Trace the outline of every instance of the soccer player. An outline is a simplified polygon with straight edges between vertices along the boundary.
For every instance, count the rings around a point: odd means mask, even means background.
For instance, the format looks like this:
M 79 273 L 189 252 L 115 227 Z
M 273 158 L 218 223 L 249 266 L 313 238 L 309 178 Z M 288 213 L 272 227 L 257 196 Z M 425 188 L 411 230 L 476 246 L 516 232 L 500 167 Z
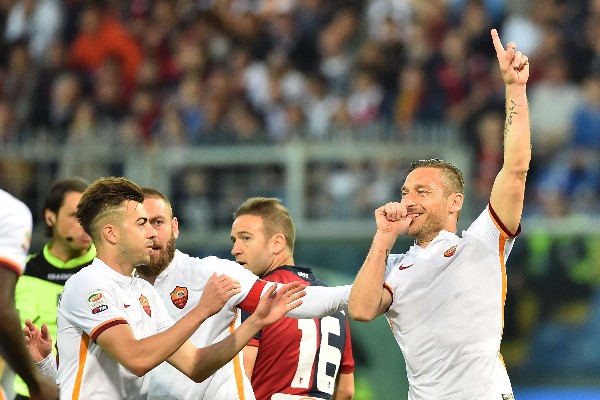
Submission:
M 215 257 L 198 258 L 190 256 L 175 249 L 175 243 L 179 234 L 178 223 L 168 200 L 162 193 L 150 188 L 144 188 L 144 205 L 148 211 L 151 225 L 157 230 L 157 237 L 154 244 L 155 253 L 149 264 L 136 268 L 139 276 L 152 283 L 161 296 L 171 317 L 176 321 L 188 312 L 191 304 L 202 294 L 208 278 L 213 272 L 224 273 L 238 280 L 241 285 L 241 294 L 231 298 L 219 312 L 207 320 L 190 338 L 196 346 L 205 346 L 228 336 L 241 322 L 237 312 L 237 307 L 250 313 L 254 310 L 257 299 L 269 283 L 235 262 Z M 165 362 L 153 371 L 150 385 L 149 398 L 174 399 L 212 399 L 233 400 L 244 399 L 249 400 L 255 398 L 250 382 L 244 372 L 242 357 L 237 356 L 202 383 L 195 384 Z M 328 288 L 320 287 L 308 287 L 302 305 L 292 311 L 287 315 L 296 318 L 306 318 L 321 317 L 336 313 L 346 307 L 350 286 Z
M 519 234 L 526 178 L 531 156 L 529 120 L 526 87 L 529 75 L 528 58 L 516 49 L 511 41 L 504 50 L 495 29 L 491 33 L 506 91 L 506 116 L 504 134 L 504 163 L 495 180 L 487 207 L 460 237 L 455 233 L 464 195 L 462 173 L 451 164 L 435 159 L 415 162 L 405 176 L 401 201 L 389 203 L 375 211 L 376 230 L 370 250 L 355 280 L 350 296 L 349 311 L 352 318 L 367 322 L 385 313 L 405 359 L 409 385 L 408 400 L 433 399 L 470 400 L 475 399 L 513 399 L 511 383 L 499 351 L 503 327 L 503 313 L 506 290 L 506 262 L 515 238 Z M 405 254 L 389 254 L 397 237 L 405 233 L 414 238 L 414 244 Z
M 90 183 L 80 178 L 60 179 L 52 184 L 45 198 L 43 212 L 46 234 L 50 239 L 44 246 L 42 250 L 32 254 L 28 258 L 24 275 L 18 280 L 15 290 L 15 303 L 23 324 L 26 319 L 31 319 L 39 325 L 45 324 L 52 338 L 56 339 L 57 328 L 56 324 L 58 300 L 63 290 L 66 280 L 84 267 L 90 264 L 96 255 L 96 250 L 89 235 L 84 231 L 76 217 L 76 209 L 82 194 Z M 17 400 L 29 399 L 27 388 L 23 381 L 17 376 L 14 385 Z
M 222 341 L 205 348 L 197 348 L 188 339 L 206 319 L 221 309 L 228 299 L 240 292 L 240 283 L 224 275 L 211 274 L 198 303 L 188 309 L 188 313 L 175 322 L 169 316 L 159 295 L 148 282 L 133 276 L 134 267 L 150 263 L 150 257 L 156 254 L 156 231 L 149 222 L 147 213 L 142 203 L 144 198 L 140 187 L 125 178 L 101 178 L 92 183 L 84 193 L 77 208 L 77 216 L 85 231 L 92 237 L 97 249 L 97 257 L 90 266 L 71 277 L 66 284 L 58 309 L 58 337 L 57 344 L 60 361 L 57 376 L 62 398 L 126 399 L 146 399 L 149 383 L 146 374 L 162 362 L 167 361 L 194 381 L 201 382 L 234 357 L 258 330 L 282 317 L 285 313 L 301 304 L 304 285 L 299 284 L 287 285 L 275 291 L 274 285 L 267 289 L 255 308 L 251 321 L 247 320 Z
M 12 369 L 23 379 L 31 394 L 31 399 L 58 399 L 58 388 L 52 381 L 40 374 L 28 352 L 22 337 L 18 315 L 14 303 L 14 292 L 17 279 L 23 272 L 25 265 L 25 261 L 31 240 L 32 222 L 32 214 L 26 205 L 5 191 L 0 189 L 0 331 L 0 352 Z
M 209 279 L 214 272 L 226 274 L 238 280 L 241 286 L 240 293 L 232 297 L 222 309 L 203 323 L 201 327 L 190 338 L 195 347 L 206 346 L 228 337 L 240 324 L 235 305 L 251 313 L 255 309 L 258 297 L 266 289 L 268 282 L 261 280 L 255 275 L 235 262 L 214 257 L 196 258 L 175 249 L 175 243 L 179 234 L 178 221 L 173 215 L 171 204 L 163 194 L 153 188 L 143 188 L 144 198 L 143 205 L 148 213 L 149 223 L 156 231 L 156 237 L 152 244 L 153 251 L 148 264 L 138 266 L 136 270 L 139 276 L 153 285 L 163 301 L 169 314 L 174 320 L 178 320 L 188 313 L 206 290 Z M 237 356 L 201 383 L 195 383 L 168 363 L 163 363 L 150 372 L 148 399 L 220 399 L 224 400 L 255 399 L 250 383 L 243 370 L 243 362 L 241 357 Z M 303 304 L 291 311 L 289 315 L 302 318 L 326 316 L 346 307 L 350 286 L 333 288 L 307 288 L 307 296 L 303 298 Z M 49 354 L 50 345 L 47 337 L 36 345 L 46 349 L 38 352 L 37 361 Z M 42 334 L 30 323 L 31 330 L 25 334 L 42 339 Z
M 344 310 L 323 318 L 307 319 L 297 319 L 285 317 L 276 323 L 264 328 L 244 349 L 244 363 L 246 371 L 258 400 L 276 399 L 280 397 L 287 399 L 316 397 L 320 399 L 351 400 L 354 394 L 354 367 L 349 326 Z M 298 281 L 310 286 L 327 286 L 324 282 L 317 279 L 311 269 L 295 266 L 293 255 L 295 240 L 295 226 L 287 208 L 276 198 L 255 197 L 245 201 L 235 212 L 231 232 L 233 246 L 231 252 L 237 262 L 264 280 L 284 283 Z

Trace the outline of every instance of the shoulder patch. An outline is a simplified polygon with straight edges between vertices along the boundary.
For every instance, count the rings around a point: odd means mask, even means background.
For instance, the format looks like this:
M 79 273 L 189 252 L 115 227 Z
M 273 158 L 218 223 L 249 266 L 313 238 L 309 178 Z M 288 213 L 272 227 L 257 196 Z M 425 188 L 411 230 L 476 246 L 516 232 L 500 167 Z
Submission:
M 88 304 L 93 314 L 97 314 L 108 309 L 108 306 L 104 294 L 98 289 L 97 289 L 90 292 L 87 297 Z
M 457 247 L 456 245 L 455 245 L 451 247 L 444 252 L 444 257 L 450 257 L 454 255 L 456 253 Z
M 142 294 L 139 299 L 139 302 L 146 313 L 151 317 L 151 310 L 149 302 L 147 298 L 147 297 Z
M 170 294 L 172 302 L 177 308 L 182 309 L 184 308 L 187 303 L 188 299 L 188 290 L 186 287 L 176 286 L 175 288 Z

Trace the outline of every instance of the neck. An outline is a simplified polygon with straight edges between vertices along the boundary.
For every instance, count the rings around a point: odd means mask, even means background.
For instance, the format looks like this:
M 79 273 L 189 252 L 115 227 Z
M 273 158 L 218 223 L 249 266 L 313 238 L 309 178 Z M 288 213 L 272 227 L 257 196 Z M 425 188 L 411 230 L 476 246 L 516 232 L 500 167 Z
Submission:
M 156 278 L 156 276 L 152 276 L 141 274 L 138 268 L 136 271 L 136 272 L 138 276 L 148 282 L 152 285 L 154 285 Z
M 118 260 L 118 257 L 99 253 L 98 258 L 104 262 L 108 266 L 112 269 L 121 274 L 127 276 L 132 276 L 133 272 L 135 268 L 132 264 L 123 263 Z
M 274 260 L 273 264 L 267 269 L 263 275 L 263 276 L 275 270 L 276 269 L 285 265 L 293 266 L 294 264 L 293 256 L 292 255 L 288 255 L 275 260 Z

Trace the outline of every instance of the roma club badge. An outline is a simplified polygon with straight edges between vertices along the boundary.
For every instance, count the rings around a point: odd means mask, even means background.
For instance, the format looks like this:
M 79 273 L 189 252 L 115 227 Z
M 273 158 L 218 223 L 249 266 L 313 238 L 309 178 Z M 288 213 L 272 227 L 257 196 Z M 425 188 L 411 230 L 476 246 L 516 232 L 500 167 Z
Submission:
M 175 288 L 170 294 L 172 302 L 177 308 L 182 309 L 184 308 L 187 303 L 188 299 L 188 289 L 185 287 L 176 286 Z
M 142 294 L 139 299 L 139 301 L 142 307 L 147 314 L 151 317 L 151 310 L 149 302 L 147 298 Z
M 454 255 L 456 253 L 457 247 L 456 245 L 455 245 L 451 247 L 444 252 L 444 257 L 450 257 Z

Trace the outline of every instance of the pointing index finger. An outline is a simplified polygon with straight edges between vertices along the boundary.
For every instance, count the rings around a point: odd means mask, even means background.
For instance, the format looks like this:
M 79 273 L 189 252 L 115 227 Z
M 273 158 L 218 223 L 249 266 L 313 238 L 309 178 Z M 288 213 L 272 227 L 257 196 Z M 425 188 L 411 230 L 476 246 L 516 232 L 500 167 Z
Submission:
M 498 56 L 499 56 L 505 52 L 504 48 L 499 37 L 498 33 L 496 29 L 491 29 L 491 34 L 494 46 Z

